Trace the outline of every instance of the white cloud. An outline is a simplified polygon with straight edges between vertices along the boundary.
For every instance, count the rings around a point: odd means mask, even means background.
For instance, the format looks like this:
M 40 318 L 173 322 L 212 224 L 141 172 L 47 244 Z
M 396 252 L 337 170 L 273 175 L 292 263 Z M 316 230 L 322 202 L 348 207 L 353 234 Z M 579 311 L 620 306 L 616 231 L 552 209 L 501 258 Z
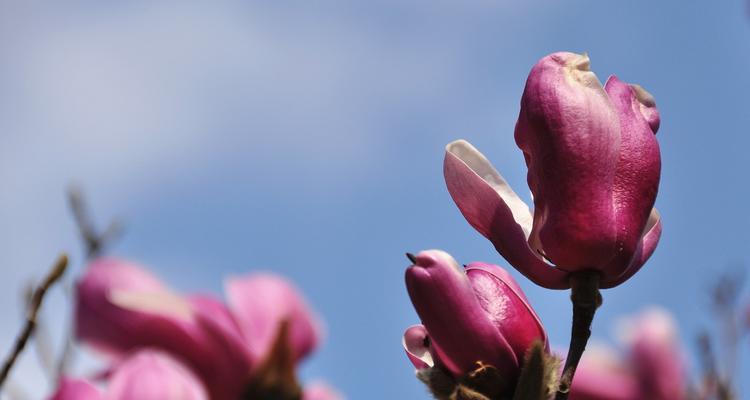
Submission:
M 71 181 L 83 181 L 105 213 L 118 209 L 120 205 L 146 202 L 164 181 L 192 181 L 196 172 L 211 165 L 239 165 L 251 172 L 254 166 L 264 165 L 281 179 L 305 178 L 340 186 L 377 166 L 378 149 L 388 132 L 379 132 L 388 125 L 379 120 L 388 110 L 416 107 L 456 84 L 460 57 L 439 45 L 418 39 L 411 41 L 331 15 L 311 15 L 290 10 L 257 10 L 233 3 L 113 5 L 107 8 L 89 3 L 85 9 L 30 2 L 0 5 L 0 88 L 0 219 L 0 272 L 5 290 L 0 291 L 0 302 L 5 305 L 0 317 L 2 346 L 10 342 L 18 326 L 19 299 L 16 290 L 30 278 L 40 276 L 60 249 L 77 249 L 62 192 Z M 45 391 L 34 357 L 27 353 L 13 377 L 37 398 Z M 59 327 L 66 319 L 64 300 L 58 293 L 47 306 L 53 326 Z

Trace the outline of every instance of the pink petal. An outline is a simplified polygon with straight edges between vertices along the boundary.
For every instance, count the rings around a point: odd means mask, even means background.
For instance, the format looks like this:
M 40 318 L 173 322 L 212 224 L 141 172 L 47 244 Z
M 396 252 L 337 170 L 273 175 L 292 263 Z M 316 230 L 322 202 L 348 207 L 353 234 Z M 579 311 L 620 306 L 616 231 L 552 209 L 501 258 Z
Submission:
M 513 350 L 519 360 L 523 360 L 527 351 L 536 340 L 548 345 L 547 336 L 541 321 L 529 304 L 525 296 L 512 276 L 499 266 L 482 263 L 471 263 L 466 268 L 466 273 L 476 294 L 480 304 Z
M 596 76 L 589 68 L 588 56 L 561 52 L 546 56 L 533 67 L 529 75 L 521 102 L 521 109 L 515 131 L 516 142 L 523 151 L 528 168 L 528 182 L 534 197 L 535 209 L 531 242 L 539 245 L 547 258 L 560 269 L 571 271 L 601 267 L 610 262 L 616 247 L 617 230 L 613 200 L 613 185 L 619 153 L 620 133 L 618 116 Z
M 225 286 L 226 296 L 234 317 L 238 323 L 250 351 L 257 360 L 263 357 L 269 350 L 276 335 L 280 323 L 284 320 L 290 320 L 290 340 L 295 352 L 295 359 L 300 360 L 309 354 L 317 345 L 322 338 L 320 324 L 298 291 L 290 282 L 279 276 L 266 273 L 260 273 L 227 280 Z
M 606 279 L 601 282 L 601 287 L 605 289 L 617 286 L 624 282 L 635 274 L 645 263 L 652 255 L 659 241 L 662 231 L 661 217 L 657 210 L 654 208 L 647 223 L 644 233 L 628 267 L 622 275 L 614 279 Z
M 102 259 L 91 264 L 78 284 L 76 311 L 76 325 L 78 337 L 87 344 L 118 358 L 145 347 L 157 348 L 182 359 L 195 370 L 211 389 L 213 398 L 225 398 L 237 395 L 241 391 L 250 370 L 252 360 L 240 337 L 238 328 L 232 329 L 230 314 L 220 302 L 204 298 L 189 299 L 174 294 L 147 271 L 139 266 L 122 261 Z
M 659 146 L 652 125 L 658 127 L 658 115 L 653 98 L 642 88 L 625 83 L 612 76 L 605 85 L 605 89 L 619 117 L 620 125 L 620 135 L 619 158 L 617 165 L 613 190 L 618 236 L 616 258 L 607 264 L 605 278 L 611 279 L 622 274 L 630 264 L 637 250 L 655 201 L 659 183 L 661 166 Z
M 189 304 L 173 294 L 152 275 L 144 269 L 136 265 L 112 259 L 100 259 L 91 264 L 78 283 L 77 288 L 76 317 L 76 332 L 79 338 L 86 343 L 115 356 L 119 356 L 144 345 L 157 346 L 162 345 L 177 350 L 191 351 L 196 345 L 192 332 L 192 317 Z
M 98 389 L 88 382 L 81 379 L 77 379 L 63 378 L 60 383 L 56 392 L 49 400 L 101 400 L 103 399 Z
M 195 313 L 197 323 L 204 333 L 203 342 L 213 356 L 197 362 L 191 360 L 191 364 L 205 382 L 212 399 L 236 398 L 243 390 L 248 378 L 249 373 L 256 360 L 252 356 L 245 342 L 239 327 L 227 307 L 221 302 L 211 297 L 194 295 L 189 300 Z
M 566 273 L 547 264 L 541 258 L 529 245 L 528 240 L 531 229 L 531 215 L 526 205 L 513 191 L 502 177 L 482 154 L 468 142 L 460 140 L 447 145 L 444 163 L 444 174 L 447 187 L 454 201 L 466 219 L 474 228 L 491 241 L 499 253 L 520 272 L 539 285 L 553 289 L 565 289 L 570 287 Z
M 435 365 L 429 343 L 430 340 L 426 328 L 422 325 L 413 325 L 405 331 L 402 341 L 403 346 L 407 356 L 417 370 L 431 367 Z
M 611 350 L 590 345 L 584 354 L 576 372 L 572 385 L 569 397 L 570 400 L 644 400 L 640 395 L 640 390 L 635 376 L 622 361 L 612 354 Z
M 143 350 L 130 357 L 116 369 L 111 379 L 106 396 L 106 400 L 208 400 L 208 396 L 200 380 L 186 367 L 176 360 L 165 353 L 157 351 Z
M 666 310 L 659 308 L 652 308 L 633 318 L 624 322 L 620 330 L 623 334 L 623 338 L 630 348 L 630 360 L 637 374 L 644 398 L 659 400 L 683 400 L 686 395 L 685 390 L 686 376 L 684 356 L 680 348 L 676 324 L 672 316 Z
M 302 400 L 342 400 L 345 398 L 333 388 L 329 385 L 323 382 L 317 381 L 312 383 L 305 386 Z

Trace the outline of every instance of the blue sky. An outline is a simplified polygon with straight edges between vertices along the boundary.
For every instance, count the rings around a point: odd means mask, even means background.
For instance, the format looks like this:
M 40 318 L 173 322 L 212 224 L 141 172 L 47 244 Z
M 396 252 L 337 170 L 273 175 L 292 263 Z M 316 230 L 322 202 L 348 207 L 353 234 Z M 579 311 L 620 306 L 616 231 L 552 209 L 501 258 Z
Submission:
M 81 250 L 64 202 L 64 190 L 72 181 L 84 185 L 99 223 L 118 215 L 128 228 L 112 253 L 148 264 L 177 289 L 221 292 L 223 277 L 256 269 L 279 271 L 295 281 L 327 322 L 327 342 L 303 368 L 304 378 L 325 378 L 352 399 L 427 398 L 399 344 L 402 330 L 417 321 L 403 284 L 404 252 L 441 247 L 463 262 L 482 260 L 506 265 L 487 242 L 466 223 L 450 199 L 442 181 L 443 146 L 464 137 L 483 151 L 521 195 L 527 194 L 523 158 L 511 137 L 527 72 L 540 57 L 557 50 L 587 52 L 601 81 L 611 74 L 642 85 L 655 96 L 661 115 L 662 180 L 657 205 L 663 215 L 664 233 L 656 253 L 644 269 L 624 285 L 607 291 L 593 330 L 596 340 L 611 341 L 618 318 L 657 303 L 676 314 L 685 348 L 692 349 L 695 335 L 711 323 L 707 290 L 717 274 L 733 265 L 748 266 L 748 172 L 750 61 L 750 19 L 741 0 L 717 2 L 469 1 L 393 1 L 346 3 L 243 2 L 219 1 L 208 4 L 177 2 L 6 2 L 0 4 L 0 275 L 0 344 L 7 349 L 19 325 L 19 294 L 24 283 L 39 277 L 62 248 L 73 253 L 74 273 L 81 271 Z M 570 308 L 566 292 L 546 291 L 518 278 L 557 346 L 567 344 Z M 45 391 L 33 352 L 28 352 L 12 379 L 38 397 Z M 67 314 L 64 297 L 58 290 L 44 309 L 48 326 L 59 327 Z M 738 376 L 748 376 L 750 357 L 747 336 L 739 356 L 744 364 Z

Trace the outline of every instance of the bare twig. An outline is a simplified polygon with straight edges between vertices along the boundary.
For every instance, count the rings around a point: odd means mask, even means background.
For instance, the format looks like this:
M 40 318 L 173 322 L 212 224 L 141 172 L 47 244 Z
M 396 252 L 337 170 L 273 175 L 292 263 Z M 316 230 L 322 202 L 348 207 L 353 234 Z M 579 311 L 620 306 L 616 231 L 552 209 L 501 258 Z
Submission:
M 80 189 L 75 188 L 71 188 L 68 193 L 68 200 L 75 221 L 84 244 L 86 253 L 88 259 L 94 258 L 102 252 L 105 246 L 119 236 L 122 230 L 121 224 L 116 220 L 112 221 L 104 231 L 100 232 L 96 229 L 91 217 L 87 204 Z
M 44 322 L 42 315 L 38 315 L 36 319 L 36 325 L 33 337 L 34 348 L 45 373 L 51 381 L 56 379 L 55 366 L 55 356 L 52 349 L 49 333 Z M 23 309 L 25 314 L 32 306 L 32 302 L 34 294 L 34 284 L 30 282 L 24 289 L 23 302 Z
M 721 361 L 715 367 L 720 390 L 730 393 L 736 373 L 738 362 L 737 356 L 741 331 L 738 320 L 738 303 L 746 277 L 746 272 L 741 268 L 735 268 L 722 274 L 713 287 L 711 293 L 712 304 L 721 329 L 722 348 Z
M 68 255 L 62 254 L 57 260 L 43 281 L 34 291 L 26 317 L 26 322 L 21 332 L 17 338 L 13 348 L 0 370 L 0 391 L 10 371 L 18 357 L 24 349 L 26 344 L 33 333 L 36 325 L 36 320 L 38 312 L 47 291 L 64 273 L 68 264 Z
M 76 187 L 71 187 L 68 192 L 68 202 L 82 241 L 87 260 L 89 261 L 101 255 L 105 248 L 122 233 L 122 224 L 116 219 L 111 222 L 104 231 L 99 231 L 95 226 L 87 203 L 81 190 Z M 75 343 L 71 333 L 73 329 L 70 323 L 65 330 L 66 331 L 63 347 L 57 363 L 57 379 L 59 380 L 65 373 L 72 360 L 74 354 L 73 349 Z M 69 298 L 73 292 L 72 283 L 68 282 L 64 282 L 64 287 Z

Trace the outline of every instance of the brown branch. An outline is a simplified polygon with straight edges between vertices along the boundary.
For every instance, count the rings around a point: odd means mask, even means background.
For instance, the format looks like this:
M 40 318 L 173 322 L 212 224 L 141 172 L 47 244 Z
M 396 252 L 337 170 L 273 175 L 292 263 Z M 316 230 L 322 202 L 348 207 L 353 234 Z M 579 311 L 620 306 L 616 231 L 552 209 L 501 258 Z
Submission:
M 36 323 L 37 315 L 47 290 L 62 276 L 66 269 L 68 264 L 68 255 L 62 254 L 57 260 L 40 285 L 34 291 L 26 317 L 26 322 L 21 332 L 18 336 L 11 352 L 3 364 L 2 369 L 0 369 L 0 391 L 10 371 L 18 357 L 25 347 L 29 339 L 33 334 Z
M 49 334 L 42 315 L 38 315 L 36 319 L 36 325 L 33 337 L 33 341 L 37 355 L 45 373 L 50 380 L 56 379 L 55 369 L 55 356 L 53 351 Z M 24 289 L 23 301 L 23 307 L 24 313 L 31 308 L 35 288 L 33 283 L 30 281 Z
M 110 223 L 104 231 L 100 232 L 96 229 L 91 217 L 88 206 L 80 189 L 76 188 L 71 188 L 68 192 L 68 201 L 77 227 L 85 247 L 87 258 L 90 259 L 97 257 L 103 250 L 106 245 L 120 235 L 122 228 L 121 224 L 116 220 Z

